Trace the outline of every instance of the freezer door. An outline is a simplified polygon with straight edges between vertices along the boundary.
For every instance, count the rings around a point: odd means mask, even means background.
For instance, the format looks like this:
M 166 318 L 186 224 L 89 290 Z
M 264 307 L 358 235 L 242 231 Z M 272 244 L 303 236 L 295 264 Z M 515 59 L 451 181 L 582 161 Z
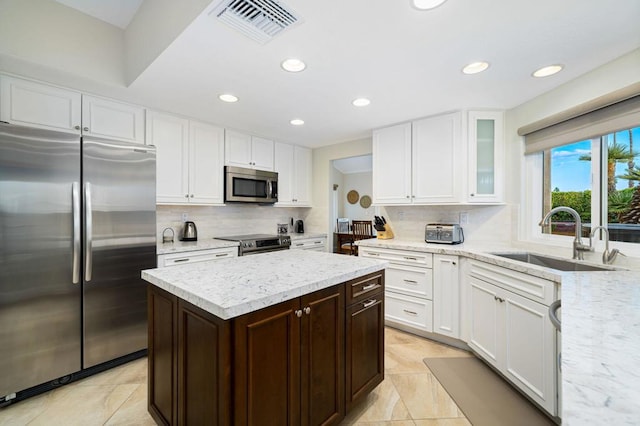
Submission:
M 73 283 L 74 276 L 79 279 L 80 257 L 80 214 L 73 215 L 72 206 L 80 207 L 80 137 L 69 134 L 0 124 L 0 345 L 2 356 L 0 363 L 0 397 L 57 379 L 81 369 L 81 285 Z
M 155 182 L 155 147 L 149 146 L 104 140 L 83 138 L 83 204 L 85 231 L 83 241 L 84 262 L 83 281 L 83 334 L 84 338 L 83 369 L 138 351 L 147 347 L 146 298 L 146 283 L 140 278 L 141 270 L 156 267 Z

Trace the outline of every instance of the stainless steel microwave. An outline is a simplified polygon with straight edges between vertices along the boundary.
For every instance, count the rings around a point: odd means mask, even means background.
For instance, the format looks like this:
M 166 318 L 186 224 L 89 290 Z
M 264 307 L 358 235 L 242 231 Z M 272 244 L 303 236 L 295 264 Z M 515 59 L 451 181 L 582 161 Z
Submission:
M 278 173 L 274 172 L 229 166 L 225 166 L 224 182 L 225 188 L 225 193 L 224 202 L 251 203 L 271 204 L 278 201 Z

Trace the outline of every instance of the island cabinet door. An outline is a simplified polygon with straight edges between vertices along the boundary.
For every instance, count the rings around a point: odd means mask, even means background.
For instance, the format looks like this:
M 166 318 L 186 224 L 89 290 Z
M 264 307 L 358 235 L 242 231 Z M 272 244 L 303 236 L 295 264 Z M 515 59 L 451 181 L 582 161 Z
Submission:
M 213 424 L 226 425 L 231 423 L 230 402 L 231 367 L 230 327 L 229 323 L 179 298 L 178 305 L 178 384 L 177 388 L 178 402 L 178 425 Z
M 301 320 L 300 299 L 295 299 L 241 316 L 234 320 L 234 347 L 235 351 L 234 364 L 234 425 L 300 425 L 300 340 Z
M 345 291 L 344 284 L 319 291 L 301 298 L 302 319 L 301 342 L 301 413 L 303 426 L 316 425 L 329 425 L 338 424 L 345 414 L 344 384 L 344 358 L 345 354 L 344 343 Z
M 148 369 L 148 410 L 158 424 L 177 424 L 177 401 L 174 397 L 177 380 L 177 323 L 175 319 L 177 315 L 177 297 L 159 289 L 152 285 L 148 285 Z
M 374 389 L 384 378 L 384 292 L 367 295 L 367 298 L 350 305 L 346 310 L 346 407 L 347 413 L 354 404 Z

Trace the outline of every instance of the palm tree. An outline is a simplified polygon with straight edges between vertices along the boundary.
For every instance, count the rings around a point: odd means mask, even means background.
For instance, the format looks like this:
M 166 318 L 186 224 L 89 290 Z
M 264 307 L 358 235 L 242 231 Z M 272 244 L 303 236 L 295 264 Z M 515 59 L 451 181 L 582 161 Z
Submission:
M 636 185 L 633 196 L 629 205 L 629 209 L 621 218 L 621 223 L 630 223 L 635 224 L 640 223 L 640 185 Z M 628 181 L 640 182 L 640 169 L 637 165 L 632 168 L 626 170 L 627 174 L 619 176 L 620 178 L 630 180 Z
M 616 189 L 616 183 L 615 168 L 617 163 L 627 162 L 632 161 L 635 156 L 626 146 L 617 142 L 614 136 L 614 141 L 608 144 L 608 155 L 607 172 L 608 180 L 607 178 L 608 193 L 613 193 Z M 579 160 L 586 161 L 591 161 L 591 155 L 587 154 L 579 157 Z

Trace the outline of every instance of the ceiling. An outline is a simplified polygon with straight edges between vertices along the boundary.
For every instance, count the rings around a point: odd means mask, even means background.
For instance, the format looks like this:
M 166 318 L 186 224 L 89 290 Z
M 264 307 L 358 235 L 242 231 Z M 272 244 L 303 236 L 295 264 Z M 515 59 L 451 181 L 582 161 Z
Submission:
M 406 0 L 285 0 L 284 4 L 294 11 L 303 21 L 264 44 L 258 43 L 209 15 L 219 2 L 215 0 L 183 30 L 127 88 L 156 107 L 281 141 L 314 147 L 369 137 L 372 129 L 416 118 L 464 108 L 489 108 L 510 109 L 639 47 L 640 1 L 550 0 L 525 1 L 503 0 L 450 0 L 432 11 L 418 11 Z M 130 20 L 138 8 L 135 2 L 57 0 L 75 8 L 97 3 L 103 7 L 84 12 L 109 22 L 108 4 Z M 306 61 L 307 70 L 296 74 L 282 71 L 280 62 L 290 56 Z M 530 74 L 541 66 L 560 63 L 565 66 L 563 71 L 551 77 L 534 79 Z M 491 63 L 487 71 L 472 76 L 460 72 L 466 64 L 481 60 Z M 361 95 L 372 100 L 369 106 L 356 108 L 350 102 Z M 240 99 L 235 103 L 224 103 L 217 98 L 220 93 L 232 93 Z M 304 126 L 291 126 L 288 121 L 295 118 L 305 120 Z M 128 22 L 123 15 L 116 23 Z
M 63 4 L 74 9 L 123 29 L 127 27 L 142 3 L 142 0 L 56 0 L 59 3 Z

